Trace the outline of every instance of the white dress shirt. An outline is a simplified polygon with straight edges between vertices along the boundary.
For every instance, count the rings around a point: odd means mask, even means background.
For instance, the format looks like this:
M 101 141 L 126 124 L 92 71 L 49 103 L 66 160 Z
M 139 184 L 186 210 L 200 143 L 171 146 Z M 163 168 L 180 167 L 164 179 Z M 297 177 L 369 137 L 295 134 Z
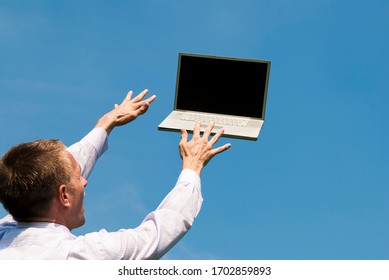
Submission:
M 149 213 L 140 225 L 133 229 L 123 229 L 116 232 L 108 232 L 104 229 L 81 236 L 74 236 L 67 227 L 59 224 L 43 222 L 33 223 L 22 223 L 14 221 L 10 215 L 0 220 L 0 259 L 111 259 L 115 260 L 122 259 L 159 259 L 173 246 L 177 243 L 190 228 L 202 205 L 202 200 L 200 178 L 197 173 L 186 168 L 181 173 L 174 188 L 164 199 L 155 211 Z M 107 148 L 107 132 L 101 128 L 95 128 L 79 142 L 68 148 L 80 165 L 83 177 L 87 178 L 92 170 L 97 159 Z

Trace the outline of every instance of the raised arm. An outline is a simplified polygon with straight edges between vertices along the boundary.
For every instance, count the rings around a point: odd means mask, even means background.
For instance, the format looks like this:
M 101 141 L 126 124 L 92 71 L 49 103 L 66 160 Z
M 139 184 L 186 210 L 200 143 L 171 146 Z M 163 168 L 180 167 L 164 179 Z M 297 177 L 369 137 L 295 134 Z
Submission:
M 182 238 L 191 227 L 200 210 L 202 204 L 201 185 L 200 175 L 203 168 L 214 156 L 228 149 L 232 145 L 226 144 L 217 148 L 212 148 L 222 134 L 222 130 L 209 139 L 213 124 L 209 125 L 201 138 L 200 133 L 200 123 L 196 123 L 192 139 L 188 143 L 188 133 L 183 129 L 179 146 L 182 159 L 182 170 L 175 186 L 163 200 L 156 210 L 147 215 L 141 224 L 136 229 L 125 229 L 118 232 L 110 233 L 104 230 L 97 233 L 87 234 L 82 242 L 84 245 L 98 243 L 102 245 L 99 249 L 101 253 L 101 258 L 118 259 L 159 259 Z M 87 247 L 83 250 L 88 251 Z
M 107 137 L 116 126 L 121 126 L 131 122 L 148 110 L 150 103 L 155 100 L 156 96 L 154 95 L 146 99 L 144 99 L 149 90 L 145 90 L 133 98 L 132 97 L 133 92 L 130 91 L 120 105 L 115 104 L 114 109 L 103 115 L 97 122 L 93 130 L 89 132 L 86 136 L 76 143 L 66 149 L 74 156 L 81 168 L 81 174 L 85 179 L 89 176 L 97 160 L 104 152 L 107 148 Z M 11 215 L 8 215 L 0 220 L 0 226 L 10 226 L 14 227 L 16 224 Z

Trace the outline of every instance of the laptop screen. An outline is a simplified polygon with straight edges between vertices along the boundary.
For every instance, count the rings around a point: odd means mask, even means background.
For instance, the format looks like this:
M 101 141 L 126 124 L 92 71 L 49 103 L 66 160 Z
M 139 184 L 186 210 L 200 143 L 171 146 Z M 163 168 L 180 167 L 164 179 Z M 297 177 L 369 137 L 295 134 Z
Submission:
M 179 59 L 175 106 L 175 109 L 241 116 L 265 119 L 264 118 L 268 79 L 270 68 L 270 61 L 265 61 L 220 57 L 186 54 L 181 53 Z

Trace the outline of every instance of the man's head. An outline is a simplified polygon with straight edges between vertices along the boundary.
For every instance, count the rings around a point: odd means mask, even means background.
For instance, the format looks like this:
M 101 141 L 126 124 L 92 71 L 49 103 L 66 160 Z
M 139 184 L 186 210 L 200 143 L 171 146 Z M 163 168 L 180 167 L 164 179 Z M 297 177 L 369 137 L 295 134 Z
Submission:
M 39 140 L 37 141 L 20 144 L 13 147 L 0 159 L 0 200 L 15 220 L 27 222 L 34 221 L 53 221 L 58 222 L 67 226 L 71 229 L 84 224 L 83 203 L 84 188 L 86 185 L 86 180 L 80 176 L 80 168 L 71 154 L 66 151 L 66 147 L 58 140 Z

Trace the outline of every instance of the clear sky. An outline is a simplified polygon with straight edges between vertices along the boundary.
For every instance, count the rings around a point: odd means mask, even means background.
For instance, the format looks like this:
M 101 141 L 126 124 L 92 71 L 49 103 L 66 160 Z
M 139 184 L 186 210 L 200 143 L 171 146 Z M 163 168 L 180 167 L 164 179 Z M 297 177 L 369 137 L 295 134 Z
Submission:
M 130 125 L 113 130 L 109 140 L 110 148 L 101 158 L 90 177 L 85 200 L 87 223 L 73 232 L 78 235 L 104 228 L 111 231 L 137 226 L 148 212 L 153 210 L 174 185 L 180 170 L 178 147 L 179 133 L 158 131 L 157 126 L 173 107 L 178 52 L 184 52 L 270 60 L 272 61 L 265 124 L 257 142 L 223 138 L 219 142 L 232 144 L 231 149 L 212 160 L 203 172 L 202 181 L 204 200 L 203 207 L 190 232 L 166 255 L 165 259 L 389 259 L 389 119 L 388 64 L 389 2 L 384 0 L 309 0 L 293 1 L 283 0 L 265 1 L 261 0 L 77 1 L 0 1 L 0 154 L 5 153 L 13 144 L 44 138 L 60 138 L 67 146 L 78 140 L 93 127 L 97 118 L 123 99 L 130 88 L 137 93 L 146 88 L 158 96 L 148 113 Z M 241 98 L 239 92 L 227 98 Z M 7 214 L 0 206 L 0 214 Z

